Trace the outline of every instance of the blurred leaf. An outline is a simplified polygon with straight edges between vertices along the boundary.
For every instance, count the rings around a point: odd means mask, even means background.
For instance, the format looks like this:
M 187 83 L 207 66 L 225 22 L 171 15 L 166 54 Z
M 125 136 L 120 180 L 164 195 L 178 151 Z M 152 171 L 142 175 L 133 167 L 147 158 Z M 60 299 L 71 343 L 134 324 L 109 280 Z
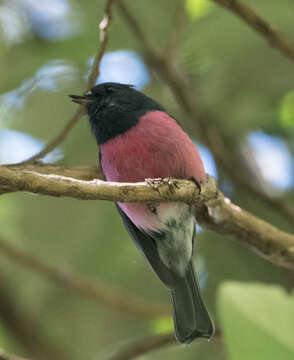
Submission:
M 193 20 L 197 19 L 206 15 L 211 9 L 213 5 L 210 1 L 206 0 L 186 0 L 186 5 L 188 13 Z
M 225 282 L 220 289 L 218 299 L 218 307 L 224 334 L 224 338 L 230 352 L 232 360 L 242 360 L 279 359 L 288 360 L 293 359 L 294 355 L 294 344 L 293 340 L 294 328 L 294 297 L 287 295 L 279 286 L 270 286 L 262 284 L 249 284 L 233 282 Z
M 152 328 L 152 332 L 156 334 L 163 334 L 173 332 L 174 330 L 173 318 L 171 317 L 160 317 L 160 318 L 153 320 L 151 324 Z
M 280 111 L 280 121 L 282 126 L 286 128 L 293 127 L 294 127 L 294 91 L 291 91 L 285 95 L 282 101 Z

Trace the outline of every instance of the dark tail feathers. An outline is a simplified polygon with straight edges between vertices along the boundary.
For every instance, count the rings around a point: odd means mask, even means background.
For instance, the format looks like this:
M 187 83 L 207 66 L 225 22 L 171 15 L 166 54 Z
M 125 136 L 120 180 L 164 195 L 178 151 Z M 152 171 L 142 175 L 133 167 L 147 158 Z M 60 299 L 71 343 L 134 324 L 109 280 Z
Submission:
M 190 263 L 185 277 L 177 277 L 172 280 L 174 280 L 171 292 L 172 300 L 174 311 L 174 320 L 176 336 L 177 340 L 181 343 L 189 343 L 198 338 L 203 338 L 210 339 L 214 333 L 214 327 L 213 323 L 201 297 L 200 290 L 197 281 L 195 271 L 191 262 Z

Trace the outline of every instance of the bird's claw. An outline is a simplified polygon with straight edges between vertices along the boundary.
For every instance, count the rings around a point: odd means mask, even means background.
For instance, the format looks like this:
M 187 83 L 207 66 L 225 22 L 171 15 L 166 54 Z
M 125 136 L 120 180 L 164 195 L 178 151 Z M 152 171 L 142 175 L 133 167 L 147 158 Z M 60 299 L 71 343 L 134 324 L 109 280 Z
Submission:
M 191 181 L 193 181 L 197 187 L 199 191 L 199 194 L 201 194 L 201 189 L 202 191 L 201 186 L 200 181 L 199 183 L 196 179 L 192 178 L 191 177 Z
M 145 179 L 145 181 L 149 187 L 150 186 L 153 189 L 159 192 L 159 188 L 164 185 L 168 185 L 170 191 L 174 191 L 174 187 L 178 188 L 177 184 L 177 180 L 169 177 L 166 178 L 149 178 Z

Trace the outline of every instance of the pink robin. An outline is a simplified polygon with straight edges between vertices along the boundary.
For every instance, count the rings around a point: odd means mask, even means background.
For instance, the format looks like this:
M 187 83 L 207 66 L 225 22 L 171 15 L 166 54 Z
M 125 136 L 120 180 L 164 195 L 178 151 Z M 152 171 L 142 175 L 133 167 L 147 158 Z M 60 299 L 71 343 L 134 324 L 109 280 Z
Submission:
M 196 147 L 174 118 L 167 114 L 164 108 L 155 101 L 128 85 L 116 83 L 104 83 L 96 86 L 83 96 L 70 95 L 74 102 L 84 105 L 87 110 L 92 132 L 95 136 L 100 149 L 99 158 L 104 175 L 108 181 L 125 182 L 138 182 L 155 178 L 168 178 L 191 179 L 199 183 L 203 182 L 206 176 L 202 161 Z M 176 338 L 181 343 L 189 343 L 197 338 L 211 338 L 214 332 L 214 327 L 201 296 L 192 260 L 193 248 L 196 232 L 196 223 L 192 205 L 177 202 L 155 204 L 137 203 L 118 203 L 117 207 L 127 231 L 137 246 L 142 252 L 158 277 L 170 291 L 174 312 L 174 319 Z

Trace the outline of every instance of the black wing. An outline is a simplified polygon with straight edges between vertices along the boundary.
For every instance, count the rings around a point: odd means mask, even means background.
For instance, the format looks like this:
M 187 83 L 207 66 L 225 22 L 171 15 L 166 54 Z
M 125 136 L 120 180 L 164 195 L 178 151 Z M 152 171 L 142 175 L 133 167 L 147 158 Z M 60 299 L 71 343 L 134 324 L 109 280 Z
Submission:
M 122 210 L 116 203 L 116 205 L 119 213 L 122 218 L 124 224 L 130 236 L 133 240 L 138 248 L 143 254 L 154 271 L 160 279 L 166 286 L 170 288 L 173 282 L 173 277 L 170 270 L 164 265 L 159 256 L 155 240 L 155 238 L 160 236 L 160 234 L 154 233 L 150 235 L 143 231 L 137 228 L 135 225 Z

